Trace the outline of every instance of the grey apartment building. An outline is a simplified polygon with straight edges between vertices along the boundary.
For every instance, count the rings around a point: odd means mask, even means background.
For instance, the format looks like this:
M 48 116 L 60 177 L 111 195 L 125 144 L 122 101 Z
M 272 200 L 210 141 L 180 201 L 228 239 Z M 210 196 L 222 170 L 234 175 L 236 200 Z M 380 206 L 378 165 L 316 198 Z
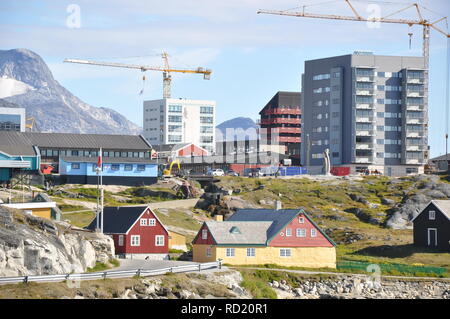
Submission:
M 372 171 L 376 170 L 385 175 L 394 176 L 423 173 L 423 165 L 428 161 L 428 80 L 423 57 L 386 56 L 374 55 L 369 52 L 355 52 L 354 54 L 306 61 L 304 74 L 302 76 L 302 135 L 301 154 L 302 164 L 309 167 L 311 172 L 319 172 L 323 162 L 323 151 L 329 149 L 332 166 L 343 166 L 350 167 L 352 173 L 361 172 L 368 169 Z

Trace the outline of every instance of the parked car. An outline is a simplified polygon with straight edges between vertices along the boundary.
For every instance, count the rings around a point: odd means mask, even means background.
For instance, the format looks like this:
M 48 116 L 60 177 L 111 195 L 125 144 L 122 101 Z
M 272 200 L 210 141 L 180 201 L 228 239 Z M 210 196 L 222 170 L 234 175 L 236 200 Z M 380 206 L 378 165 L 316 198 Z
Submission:
M 207 175 L 216 176 L 225 176 L 225 172 L 221 169 L 213 169 L 209 171 L 208 171 Z
M 232 170 L 228 170 L 227 173 L 228 176 L 239 176 L 239 173 L 236 172 Z

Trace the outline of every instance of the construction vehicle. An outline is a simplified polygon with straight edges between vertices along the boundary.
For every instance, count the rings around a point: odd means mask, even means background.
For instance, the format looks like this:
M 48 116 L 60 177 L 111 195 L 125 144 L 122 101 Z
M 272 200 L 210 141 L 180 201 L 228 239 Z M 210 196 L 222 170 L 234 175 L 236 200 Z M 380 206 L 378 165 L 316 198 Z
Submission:
M 209 80 L 212 72 L 210 69 L 206 69 L 202 67 L 192 69 L 180 68 L 174 68 L 170 67 L 169 62 L 169 56 L 166 51 L 161 54 L 164 66 L 160 67 L 141 65 L 119 63 L 105 62 L 101 62 L 88 60 L 74 59 L 65 59 L 64 62 L 71 63 L 104 66 L 123 68 L 135 69 L 139 69 L 143 72 L 148 71 L 159 71 L 163 72 L 163 98 L 171 98 L 171 72 L 186 73 L 203 74 L 203 78 L 206 80 Z M 145 82 L 145 75 L 143 79 Z
M 172 173 L 173 165 L 177 164 L 178 172 L 181 172 L 181 164 L 179 160 L 175 159 L 176 160 L 171 161 L 171 163 L 165 165 L 169 165 L 169 166 L 168 170 L 167 168 L 163 170 L 163 176 L 164 178 L 168 178 L 173 177 Z

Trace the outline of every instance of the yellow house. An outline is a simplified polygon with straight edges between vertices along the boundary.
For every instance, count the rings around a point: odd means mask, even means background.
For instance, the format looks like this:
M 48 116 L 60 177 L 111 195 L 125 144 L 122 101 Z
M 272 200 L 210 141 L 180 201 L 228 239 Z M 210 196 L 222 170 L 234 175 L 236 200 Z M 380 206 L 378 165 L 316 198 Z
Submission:
M 170 230 L 169 231 L 169 241 L 168 246 L 169 244 L 169 249 L 174 249 L 178 250 L 187 251 L 188 250 L 186 244 L 186 238 L 183 234 Z
M 193 242 L 193 261 L 198 262 L 209 262 L 221 259 L 224 263 L 235 265 L 252 265 L 275 264 L 283 266 L 291 266 L 313 268 L 336 268 L 336 255 L 335 244 L 302 209 L 283 210 L 269 209 L 240 209 L 226 221 L 218 220 L 205 222 Z
M 52 209 L 56 208 L 56 203 L 54 202 L 29 202 L 25 203 L 16 203 L 0 204 L 0 206 L 17 209 L 34 216 L 50 219 L 52 214 Z

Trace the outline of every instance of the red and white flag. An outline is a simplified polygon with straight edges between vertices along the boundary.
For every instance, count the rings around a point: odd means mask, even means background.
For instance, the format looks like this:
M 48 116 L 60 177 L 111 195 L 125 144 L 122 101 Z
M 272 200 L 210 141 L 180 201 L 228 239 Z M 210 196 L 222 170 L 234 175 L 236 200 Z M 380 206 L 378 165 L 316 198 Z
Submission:
M 99 154 L 97 162 L 97 168 L 101 170 L 102 170 L 102 148 L 100 148 Z

